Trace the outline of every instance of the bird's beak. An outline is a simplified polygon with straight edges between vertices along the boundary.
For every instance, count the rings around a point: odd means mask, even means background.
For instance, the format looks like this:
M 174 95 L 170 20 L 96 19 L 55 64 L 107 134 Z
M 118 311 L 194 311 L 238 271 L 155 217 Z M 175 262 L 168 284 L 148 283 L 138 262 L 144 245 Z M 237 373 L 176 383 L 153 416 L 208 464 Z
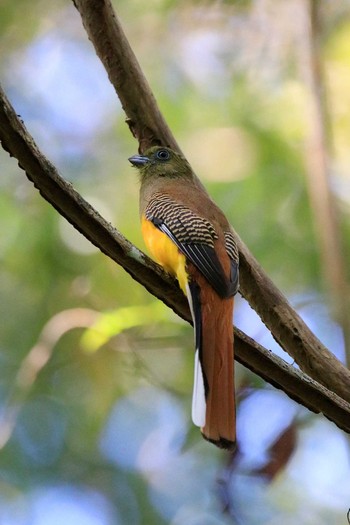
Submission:
M 139 155 L 135 154 L 137 155 L 134 155 L 128 159 L 133 166 L 140 166 L 144 165 L 149 162 L 149 158 L 147 156 Z

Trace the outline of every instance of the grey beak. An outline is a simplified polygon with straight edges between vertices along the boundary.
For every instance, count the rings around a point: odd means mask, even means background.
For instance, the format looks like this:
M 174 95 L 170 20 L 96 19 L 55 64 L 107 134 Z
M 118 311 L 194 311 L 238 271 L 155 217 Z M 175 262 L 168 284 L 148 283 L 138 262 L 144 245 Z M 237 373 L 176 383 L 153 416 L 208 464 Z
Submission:
M 146 164 L 148 161 L 149 163 L 149 158 L 146 156 L 144 156 L 136 154 L 137 155 L 134 155 L 128 159 L 133 166 L 140 166 Z

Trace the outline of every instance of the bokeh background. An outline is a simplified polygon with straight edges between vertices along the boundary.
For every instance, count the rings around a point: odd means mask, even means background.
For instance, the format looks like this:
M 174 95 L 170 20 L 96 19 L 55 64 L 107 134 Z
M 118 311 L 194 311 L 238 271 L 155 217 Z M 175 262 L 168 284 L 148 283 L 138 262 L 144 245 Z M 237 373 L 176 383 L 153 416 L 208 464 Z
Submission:
M 18 167 L 16 162 L 0 149 L 0 385 L 1 407 L 0 434 L 0 525 L 165 525 L 248 525 L 345 524 L 350 501 L 349 437 L 320 415 L 313 415 L 240 365 L 236 367 L 238 410 L 238 452 L 234 457 L 204 442 L 190 420 L 193 356 L 193 330 L 136 283 L 120 268 L 101 254 L 46 203 Z M 306 0 L 201 1 L 187 0 L 121 0 L 114 3 L 132 45 L 167 120 L 184 152 L 212 195 L 271 278 L 278 285 L 318 337 L 344 362 L 346 354 L 342 329 L 337 321 L 308 187 L 307 147 L 313 125 L 304 59 Z M 0 82 L 40 148 L 82 195 L 133 242 L 144 250 L 138 223 L 138 180 L 126 159 L 138 149 L 127 128 L 122 108 L 82 27 L 79 14 L 68 0 L 2 0 L 0 7 Z M 350 2 L 346 0 L 319 1 L 322 23 L 318 29 L 324 83 L 319 86 L 326 100 L 330 189 L 337 212 L 342 261 L 346 269 L 349 258 L 350 145 Z M 247 303 L 239 298 L 234 322 L 251 336 L 292 363 L 273 340 Z

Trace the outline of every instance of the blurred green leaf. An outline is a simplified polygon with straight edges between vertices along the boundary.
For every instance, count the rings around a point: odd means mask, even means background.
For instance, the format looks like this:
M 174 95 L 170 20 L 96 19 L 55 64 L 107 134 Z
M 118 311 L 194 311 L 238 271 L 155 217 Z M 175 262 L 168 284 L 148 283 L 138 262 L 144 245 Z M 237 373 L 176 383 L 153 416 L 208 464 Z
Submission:
M 109 341 L 113 337 L 128 329 L 138 326 L 147 325 L 151 323 L 155 323 L 169 319 L 168 313 L 160 301 L 144 306 L 137 306 L 120 308 L 106 313 L 101 313 L 98 320 L 89 328 L 85 331 L 81 339 L 81 345 L 84 351 L 89 352 L 94 352 Z

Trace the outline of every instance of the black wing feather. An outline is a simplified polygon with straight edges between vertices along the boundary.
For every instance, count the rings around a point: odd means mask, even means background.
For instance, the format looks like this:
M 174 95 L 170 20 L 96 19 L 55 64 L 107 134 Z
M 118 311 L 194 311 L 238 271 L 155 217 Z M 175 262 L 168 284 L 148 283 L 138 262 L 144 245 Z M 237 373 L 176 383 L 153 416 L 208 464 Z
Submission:
M 231 280 L 227 279 L 221 264 L 215 252 L 214 248 L 206 244 L 188 243 L 180 243 L 176 237 L 163 221 L 153 218 L 152 222 L 174 242 L 182 253 L 195 265 L 213 287 L 218 294 L 223 298 L 228 297 L 234 294 L 236 290 L 236 286 L 232 280 L 232 271 L 231 274 Z
M 231 283 L 230 282 L 231 290 L 231 295 L 235 295 L 238 291 L 239 287 L 239 266 L 238 261 L 234 260 L 231 260 L 231 275 L 230 279 Z
M 214 241 L 219 237 L 210 221 L 197 215 L 188 208 L 180 203 L 175 202 L 169 195 L 162 193 L 156 193 L 148 204 L 145 215 L 157 228 L 167 235 L 187 258 L 203 275 L 222 298 L 233 296 L 237 292 L 238 284 L 238 253 L 234 238 L 229 230 L 225 232 L 225 247 L 231 261 L 231 268 L 230 277 L 226 276 L 222 266 L 214 248 Z

